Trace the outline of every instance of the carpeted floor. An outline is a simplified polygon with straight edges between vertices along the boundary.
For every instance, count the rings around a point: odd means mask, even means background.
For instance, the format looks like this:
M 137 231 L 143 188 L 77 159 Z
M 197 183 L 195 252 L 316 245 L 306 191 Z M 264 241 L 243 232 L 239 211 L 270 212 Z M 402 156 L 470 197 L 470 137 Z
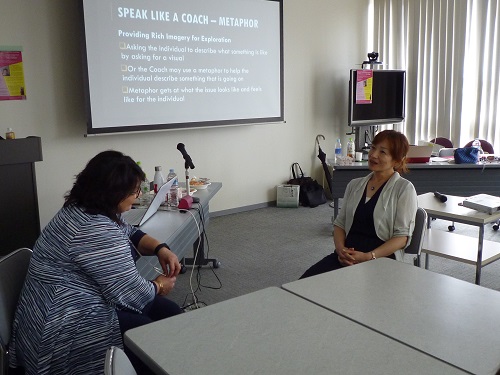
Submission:
M 333 250 L 332 227 L 331 218 L 334 210 L 327 204 L 314 208 L 300 207 L 296 209 L 271 207 L 245 212 L 212 218 L 207 226 L 207 239 L 208 257 L 218 259 L 221 263 L 220 268 L 214 269 L 208 266 L 197 269 L 191 274 L 191 268 L 184 274 L 179 276 L 175 289 L 169 297 L 182 306 L 192 303 L 191 286 L 195 291 L 200 305 L 211 304 L 271 286 L 280 286 L 285 283 L 296 280 L 309 266 L 329 253 Z M 471 282 L 475 280 L 475 266 L 433 256 L 430 260 L 430 270 Z M 482 269 L 481 285 L 500 291 L 500 262 L 495 262 Z M 456 223 L 456 233 L 477 237 L 478 228 Z M 500 242 L 500 231 L 496 232 L 489 225 L 485 230 L 485 239 Z M 438 220 L 432 222 L 433 229 L 447 230 L 449 222 Z M 405 262 L 412 263 L 413 256 L 407 255 Z

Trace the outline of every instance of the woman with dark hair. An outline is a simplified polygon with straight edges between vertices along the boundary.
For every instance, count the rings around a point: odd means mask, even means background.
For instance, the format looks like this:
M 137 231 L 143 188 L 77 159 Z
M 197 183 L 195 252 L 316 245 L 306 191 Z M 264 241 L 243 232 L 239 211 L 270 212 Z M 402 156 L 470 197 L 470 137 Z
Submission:
M 413 231 L 417 205 L 417 197 L 415 189 L 411 182 L 401 177 L 399 172 L 407 172 L 406 155 L 409 149 L 408 139 L 402 133 L 392 130 L 386 130 L 376 134 L 369 152 L 368 166 L 372 172 L 365 177 L 352 180 L 347 186 L 342 203 L 342 208 L 334 222 L 334 228 L 333 232 L 335 251 L 312 266 L 300 278 L 304 278 L 334 270 L 345 266 L 349 266 L 381 257 L 389 257 L 395 259 L 394 253 L 399 250 L 403 250 L 410 242 Z
M 83 171 L 78 175 L 71 191 L 66 195 L 63 207 L 48 224 L 35 244 L 27 276 L 15 315 L 10 346 L 12 367 L 24 367 L 27 374 L 98 374 L 103 372 L 106 350 L 113 345 L 123 348 L 122 335 L 128 329 L 181 313 L 178 305 L 163 297 L 172 290 L 181 267 L 176 255 L 164 244 L 121 220 L 121 213 L 131 209 L 133 203 L 140 194 L 140 184 L 145 178 L 143 171 L 131 158 L 116 151 L 104 151 L 91 159 Z M 134 262 L 139 255 L 156 255 L 165 273 L 152 281 L 145 280 L 139 273 Z M 140 366 L 140 362 L 132 355 L 134 366 Z M 146 373 L 141 367 L 137 372 Z

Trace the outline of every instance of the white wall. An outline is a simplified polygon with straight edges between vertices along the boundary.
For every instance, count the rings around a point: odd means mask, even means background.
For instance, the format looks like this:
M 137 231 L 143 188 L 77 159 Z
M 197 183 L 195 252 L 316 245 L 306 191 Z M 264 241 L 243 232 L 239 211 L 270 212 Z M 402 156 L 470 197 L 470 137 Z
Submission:
M 365 59 L 366 12 L 367 0 L 284 0 L 285 92 L 285 124 L 242 126 L 211 129 L 187 130 L 101 136 L 85 138 L 86 126 L 85 120 L 80 42 L 81 36 L 77 0 L 0 0 L 0 46 L 22 46 L 25 74 L 27 101 L 0 101 L 0 133 L 12 126 L 18 138 L 34 135 L 42 137 L 43 161 L 36 164 L 41 223 L 43 228 L 62 205 L 64 193 L 71 188 L 74 177 L 95 154 L 105 149 L 117 149 L 142 162 L 148 177 L 152 179 L 155 165 L 162 165 L 164 170 L 173 167 L 179 174 L 183 174 L 183 160 L 176 148 L 178 142 L 184 143 L 196 166 L 190 174 L 223 182 L 223 187 L 211 203 L 211 211 L 219 211 L 259 204 L 275 200 L 275 186 L 289 179 L 289 168 L 292 162 L 299 161 L 305 171 L 321 179 L 320 163 L 316 156 L 315 139 L 317 134 L 323 134 L 327 139 L 320 142 L 325 152 L 333 151 L 335 138 L 341 134 L 345 144 L 347 127 L 347 90 L 348 70 Z

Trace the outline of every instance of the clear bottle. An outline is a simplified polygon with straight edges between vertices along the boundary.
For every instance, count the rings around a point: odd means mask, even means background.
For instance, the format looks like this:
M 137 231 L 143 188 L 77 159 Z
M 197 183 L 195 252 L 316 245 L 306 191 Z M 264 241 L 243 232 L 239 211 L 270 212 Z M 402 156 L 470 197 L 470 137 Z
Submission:
M 168 194 L 167 199 L 167 205 L 170 207 L 177 207 L 179 202 L 178 195 L 178 178 L 172 185 Z M 175 169 L 170 169 L 169 173 L 167 176 L 167 182 L 171 180 L 172 178 L 176 178 L 177 176 L 174 170 Z
M 15 134 L 12 128 L 8 128 L 6 134 L 6 139 L 15 139 Z
M 161 166 L 155 166 L 155 173 L 153 182 L 154 186 L 154 189 L 155 195 L 161 187 L 165 182 L 165 179 L 162 173 L 162 169 Z
M 472 143 L 472 147 L 477 148 L 481 154 L 483 152 L 482 149 L 481 143 L 479 139 L 480 138 L 475 138 L 473 142 Z
M 145 180 L 141 182 L 140 186 L 142 194 L 140 195 L 139 200 L 139 204 L 142 206 L 147 206 L 150 202 L 150 181 L 145 176 Z M 139 161 L 137 163 L 142 169 L 141 165 L 141 162 Z
M 342 147 L 341 143 L 340 138 L 337 138 L 337 140 L 335 146 L 335 163 L 337 163 L 339 159 L 342 155 Z
M 355 157 L 355 150 L 354 143 L 352 139 L 353 138 L 349 138 L 349 140 L 347 144 L 347 151 L 346 155 L 354 159 Z

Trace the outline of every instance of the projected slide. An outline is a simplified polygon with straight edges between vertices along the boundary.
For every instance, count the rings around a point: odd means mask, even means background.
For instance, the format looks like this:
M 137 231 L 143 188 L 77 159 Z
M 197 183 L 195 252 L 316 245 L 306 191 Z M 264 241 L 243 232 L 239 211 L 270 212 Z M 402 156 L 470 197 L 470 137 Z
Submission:
M 89 133 L 200 126 L 279 121 L 283 120 L 283 94 L 281 2 L 265 0 L 233 0 L 133 1 L 83 0 L 83 12 L 85 31 L 86 72 L 88 80 Z

